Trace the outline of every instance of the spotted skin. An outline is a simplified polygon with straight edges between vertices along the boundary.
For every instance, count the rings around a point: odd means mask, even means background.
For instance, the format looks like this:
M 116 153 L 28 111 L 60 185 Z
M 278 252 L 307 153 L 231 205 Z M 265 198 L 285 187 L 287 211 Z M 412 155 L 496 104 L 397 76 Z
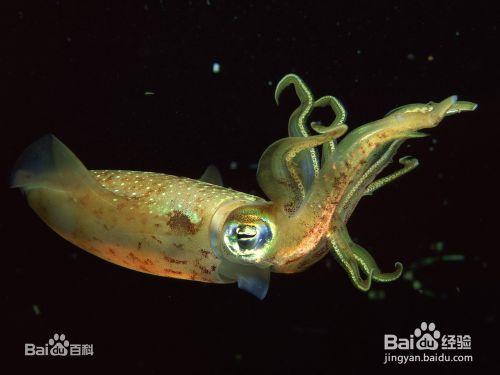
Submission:
M 89 173 L 103 189 L 100 195 L 84 189 L 62 192 L 46 189 L 27 190 L 28 201 L 45 222 L 63 237 L 91 253 L 99 257 L 124 267 L 149 274 L 215 283 L 228 282 L 220 279 L 215 271 L 220 262 L 210 248 L 206 248 L 210 218 L 217 207 L 229 200 L 240 200 L 244 202 L 254 202 L 261 199 L 250 195 L 200 181 L 158 173 L 105 170 L 94 170 Z

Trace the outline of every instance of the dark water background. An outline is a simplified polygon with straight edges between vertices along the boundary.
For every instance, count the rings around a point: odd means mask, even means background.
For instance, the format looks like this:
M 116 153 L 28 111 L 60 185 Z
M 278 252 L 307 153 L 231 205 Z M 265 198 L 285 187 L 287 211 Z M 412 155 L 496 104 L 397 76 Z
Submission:
M 498 71 L 499 19 L 492 2 L 426 1 L 401 2 L 189 1 L 162 1 L 73 1 L 11 2 L 1 5 L 2 47 L 0 52 L 4 176 L 25 147 L 45 133 L 54 133 L 68 145 L 89 168 L 147 170 L 197 178 L 210 162 L 220 166 L 226 185 L 242 191 L 259 193 L 253 166 L 268 145 L 286 135 L 288 117 L 298 104 L 292 90 L 287 90 L 279 107 L 273 101 L 274 86 L 289 71 L 301 75 L 317 96 L 333 94 L 345 104 L 351 128 L 382 117 L 387 111 L 403 104 L 441 100 L 452 94 L 480 104 L 478 111 L 448 118 L 426 138 L 410 141 L 398 154 L 417 156 L 422 164 L 415 171 L 360 203 L 348 226 L 352 237 L 370 251 L 384 269 L 391 269 L 395 259 L 414 269 L 414 279 L 375 286 L 369 295 L 356 291 L 336 261 L 327 258 L 300 275 L 273 275 L 268 297 L 262 302 L 233 286 L 210 285 L 144 275 L 104 262 L 70 244 L 48 229 L 27 205 L 19 191 L 3 189 L 1 322 L 5 324 L 1 366 L 14 365 L 17 374 L 29 369 L 39 372 L 64 366 L 65 370 L 149 374 L 343 374 L 372 372 L 435 373 L 493 373 L 498 370 L 498 307 L 499 293 L 497 204 L 499 77 Z M 383 334 L 392 333 L 407 337 L 421 321 L 434 322 L 442 333 L 471 334 L 473 364 L 384 365 Z M 65 333 L 71 342 L 95 344 L 93 358 L 24 358 L 24 342 L 44 344 L 54 332 Z M 327 121 L 332 114 L 321 110 L 313 117 Z M 447 255 L 461 255 L 457 261 L 445 261 Z M 220 73 L 213 73 L 213 63 L 220 64 Z

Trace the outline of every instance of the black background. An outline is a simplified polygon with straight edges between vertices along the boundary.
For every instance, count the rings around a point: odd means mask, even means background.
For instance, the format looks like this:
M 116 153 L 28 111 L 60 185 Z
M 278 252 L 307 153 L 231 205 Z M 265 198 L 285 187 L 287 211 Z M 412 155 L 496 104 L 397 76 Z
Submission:
M 384 371 L 446 373 L 498 370 L 498 229 L 496 223 L 499 79 L 498 74 L 499 19 L 490 2 L 428 1 L 396 2 L 165 1 L 59 1 L 2 3 L 1 71 L 4 189 L 2 195 L 2 271 L 1 314 L 4 327 L 2 366 L 15 365 L 19 372 L 64 366 L 71 370 L 128 372 L 152 374 L 287 373 L 327 374 Z M 91 169 L 123 169 L 156 171 L 196 178 L 210 162 L 220 167 L 227 187 L 260 194 L 252 167 L 269 144 L 286 135 L 288 117 L 298 102 L 289 89 L 277 108 L 272 95 L 277 81 L 288 72 L 298 73 L 318 96 L 333 94 L 345 104 L 351 128 L 381 117 L 388 111 L 403 104 L 441 100 L 452 94 L 480 104 L 477 111 L 447 118 L 427 138 L 409 141 L 399 154 L 417 156 L 422 164 L 415 171 L 360 203 L 349 224 L 350 234 L 373 254 L 383 269 L 391 269 L 395 259 L 410 267 L 425 258 L 453 254 L 465 255 L 464 262 L 437 262 L 414 271 L 423 289 L 414 289 L 411 282 L 403 280 L 373 288 L 386 294 L 384 299 L 372 299 L 352 287 L 345 273 L 333 259 L 325 259 L 301 275 L 273 275 L 269 296 L 263 302 L 231 285 L 211 285 L 145 275 L 109 264 L 73 246 L 48 229 L 28 206 L 19 191 L 6 189 L 8 172 L 23 149 L 45 133 L 55 133 Z M 473 364 L 384 365 L 383 334 L 392 333 L 407 337 L 421 321 L 434 321 L 441 333 L 471 334 Z M 44 344 L 54 332 L 64 333 L 72 343 L 93 343 L 95 356 L 82 358 L 24 358 L 24 342 Z M 313 116 L 327 121 L 332 114 L 320 111 Z M 219 74 L 211 72 L 214 61 L 222 66 Z M 436 251 L 437 242 L 444 247 L 442 254 Z M 237 169 L 229 169 L 231 161 L 237 162 Z

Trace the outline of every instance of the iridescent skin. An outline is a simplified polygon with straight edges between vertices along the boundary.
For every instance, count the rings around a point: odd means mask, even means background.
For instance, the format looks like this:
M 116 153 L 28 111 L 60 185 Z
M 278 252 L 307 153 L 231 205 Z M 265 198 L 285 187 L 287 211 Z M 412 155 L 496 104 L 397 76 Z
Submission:
M 346 271 L 354 285 L 361 290 L 369 290 L 372 281 L 383 282 L 395 280 L 401 275 L 402 267 L 398 262 L 393 272 L 383 273 L 368 252 L 349 238 L 346 223 L 360 199 L 418 166 L 417 159 L 407 157 L 399 159 L 404 168 L 376 181 L 376 177 L 389 163 L 405 139 L 423 137 L 417 130 L 435 127 L 445 116 L 477 108 L 475 103 L 458 101 L 454 95 L 438 103 L 414 104 L 398 108 L 381 119 L 359 127 L 346 136 L 337 144 L 336 140 L 347 131 L 345 110 L 336 98 L 329 95 L 316 100 L 299 76 L 289 74 L 276 85 L 276 102 L 286 86 L 293 85 L 301 103 L 289 119 L 289 137 L 277 141 L 266 149 L 259 162 L 257 180 L 270 201 L 220 186 L 220 177 L 214 168 L 209 168 L 200 181 L 157 173 L 124 171 L 88 171 L 72 152 L 53 136 L 47 136 L 30 146 L 21 157 L 14 171 L 12 186 L 19 187 L 26 193 L 29 204 L 52 229 L 74 244 L 108 261 L 131 269 L 156 275 L 216 283 L 238 282 L 238 286 L 262 299 L 267 294 L 270 272 L 291 273 L 303 271 L 331 251 Z M 329 126 L 308 122 L 308 118 L 315 107 L 330 106 L 337 116 Z M 320 159 L 318 149 L 320 145 L 322 149 Z

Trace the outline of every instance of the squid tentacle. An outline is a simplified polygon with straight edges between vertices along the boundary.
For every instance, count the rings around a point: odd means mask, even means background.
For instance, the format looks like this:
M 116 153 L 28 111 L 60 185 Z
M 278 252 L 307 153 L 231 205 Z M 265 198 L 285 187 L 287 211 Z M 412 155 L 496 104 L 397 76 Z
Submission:
M 373 162 L 373 158 L 380 154 L 381 150 L 386 150 L 387 145 L 399 140 L 426 136 L 416 131 L 421 129 L 435 127 L 443 119 L 446 112 L 451 108 L 456 101 L 456 95 L 432 105 L 414 105 L 415 112 L 424 107 L 426 113 L 410 114 L 401 114 L 397 112 L 387 117 L 356 129 L 349 134 L 338 144 L 330 164 L 322 168 L 318 178 L 322 183 L 315 184 L 308 195 L 308 203 L 300 213 L 298 220 L 313 215 L 319 210 L 327 210 L 340 204 L 340 207 L 345 207 L 346 199 L 345 195 L 355 186 L 360 176 Z M 347 207 L 354 207 L 360 199 L 354 199 Z M 351 212 L 350 208 L 345 212 Z
M 329 245 L 333 254 L 342 267 L 346 270 L 351 281 L 355 287 L 362 291 L 367 291 L 371 288 L 372 275 L 371 271 L 366 279 L 362 279 L 357 262 L 354 258 L 354 256 L 345 252 L 342 247 L 334 237 L 331 237 L 330 240 Z
M 402 263 L 398 262 L 395 263 L 395 269 L 393 272 L 385 273 L 382 272 L 369 252 L 361 246 L 353 242 L 352 243 L 352 251 L 358 263 L 366 274 L 372 273 L 372 277 L 374 281 L 381 282 L 389 282 L 393 281 L 397 279 L 401 276 L 403 269 Z
M 305 199 L 306 195 L 306 190 L 300 177 L 295 159 L 300 152 L 320 145 L 332 139 L 338 138 L 347 131 L 347 125 L 340 125 L 327 133 L 320 135 L 305 137 L 292 137 L 284 138 L 275 142 L 265 150 L 259 161 L 257 173 L 257 180 L 260 186 L 269 199 L 290 214 L 294 212 L 301 206 Z
M 367 291 L 370 289 L 373 277 L 374 269 L 366 271 L 367 278 L 363 279 L 360 273 L 359 266 L 359 262 L 352 248 L 350 238 L 344 225 L 341 222 L 339 226 L 332 226 L 332 229 L 328 237 L 329 243 L 328 243 L 330 250 L 337 260 L 346 271 L 353 285 L 360 290 Z
M 314 98 L 311 91 L 301 78 L 294 74 L 288 74 L 280 80 L 276 87 L 275 94 L 275 101 L 279 106 L 279 98 L 281 94 L 288 86 L 293 85 L 297 96 L 300 101 L 300 105 L 292 114 L 289 119 L 288 132 L 290 137 L 308 137 L 310 134 L 306 126 L 307 120 L 313 108 Z M 316 149 L 312 148 L 302 152 L 297 156 L 296 160 L 299 166 L 302 181 L 307 191 L 312 185 L 314 180 L 318 175 L 320 166 L 318 154 Z
M 317 123 L 311 122 L 311 128 L 319 134 L 322 134 L 329 131 L 333 128 L 345 122 L 347 116 L 347 112 L 343 106 L 337 98 L 329 95 L 330 96 L 324 96 L 320 98 L 314 102 L 313 107 L 316 108 L 330 106 L 330 107 L 334 113 L 334 120 L 327 126 L 323 126 Z M 330 159 L 335 150 L 336 144 L 335 140 L 333 140 L 323 145 L 322 152 L 322 165 L 326 165 Z
M 320 134 L 328 132 L 334 127 L 346 121 L 347 113 L 345 109 L 338 99 L 334 96 L 328 95 L 329 96 L 324 96 L 316 100 L 313 105 L 314 108 L 322 108 L 328 106 L 330 106 L 334 113 L 335 117 L 331 124 L 327 126 L 324 126 L 318 123 L 311 123 L 311 127 L 318 133 Z
M 362 172 L 360 177 L 352 183 L 352 187 L 346 192 L 339 205 L 342 219 L 347 222 L 357 204 L 365 193 L 367 187 L 382 170 L 391 162 L 392 158 L 404 141 L 404 139 L 395 141 L 381 149 L 378 153 L 377 151 L 374 156 L 370 158 L 371 161 L 366 163 L 367 167 L 365 169 L 364 173 Z
M 389 282 L 397 279 L 401 276 L 403 269 L 401 262 L 395 262 L 395 271 L 387 273 L 382 272 L 373 258 L 366 249 L 355 243 L 349 236 L 346 226 L 336 214 L 336 225 L 332 225 L 332 229 L 329 236 L 329 242 L 330 248 L 337 259 L 348 273 L 351 280 L 358 289 L 365 291 L 369 289 L 372 281 L 383 282 Z M 368 279 L 362 279 L 359 272 L 359 267 L 365 274 Z
M 375 191 L 397 179 L 415 169 L 419 164 L 418 159 L 408 156 L 406 156 L 399 159 L 399 163 L 404 166 L 396 171 L 386 176 L 376 180 L 369 185 L 365 190 L 364 195 L 372 195 L 374 191 Z
M 473 111 L 477 108 L 477 104 L 472 102 L 466 101 L 456 101 L 454 105 L 449 109 L 446 111 L 445 116 L 448 116 L 460 113 L 462 112 Z

